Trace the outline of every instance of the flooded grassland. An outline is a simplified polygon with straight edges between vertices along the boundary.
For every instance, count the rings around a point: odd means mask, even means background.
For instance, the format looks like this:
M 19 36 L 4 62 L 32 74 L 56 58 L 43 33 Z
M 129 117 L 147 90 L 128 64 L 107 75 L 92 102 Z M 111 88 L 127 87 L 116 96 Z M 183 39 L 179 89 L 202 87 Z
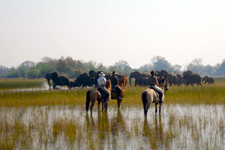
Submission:
M 109 104 L 108 112 L 98 111 L 96 103 L 93 109 L 93 113 L 86 113 L 85 106 L 85 97 L 86 89 L 70 90 L 55 90 L 24 92 L 0 92 L 0 149 L 189 149 L 219 149 L 223 150 L 225 146 L 225 102 L 224 83 L 216 83 L 213 85 L 205 85 L 202 87 L 171 86 L 169 91 L 166 94 L 166 100 L 162 107 L 162 111 L 161 115 L 155 115 L 153 103 L 148 113 L 148 117 L 144 119 L 144 114 L 140 95 L 142 90 L 148 87 L 132 87 L 128 85 L 126 89 L 126 95 L 122 103 L 120 110 L 117 109 L 116 101 L 112 100 Z
M 171 105 L 165 104 L 161 115 L 156 117 L 152 106 L 147 119 L 144 118 L 142 106 L 128 107 L 123 107 L 119 112 L 116 107 L 110 107 L 107 113 L 99 111 L 98 112 L 96 107 L 92 115 L 86 113 L 83 106 L 53 106 L 16 108 L 2 108 L 0 111 L 0 133 L 1 131 L 0 146 L 1 149 L 15 149 L 13 148 L 24 149 L 26 148 L 31 149 L 157 149 L 161 148 L 164 149 L 224 149 L 225 143 L 225 110 L 224 106 L 218 105 Z

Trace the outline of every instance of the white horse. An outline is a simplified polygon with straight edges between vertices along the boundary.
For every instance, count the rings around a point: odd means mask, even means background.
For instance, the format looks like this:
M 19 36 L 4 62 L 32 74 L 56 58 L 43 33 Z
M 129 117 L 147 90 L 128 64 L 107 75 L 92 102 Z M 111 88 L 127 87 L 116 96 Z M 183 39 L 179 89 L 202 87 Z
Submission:
M 146 118 L 147 116 L 148 110 L 151 104 L 151 103 L 155 103 L 155 112 L 157 115 L 157 105 L 159 104 L 159 115 L 161 112 L 161 107 L 162 103 L 159 103 L 160 99 L 159 98 L 157 95 L 158 95 L 155 90 L 151 89 L 152 88 L 148 88 L 144 90 L 141 95 L 144 111 L 144 114 Z M 165 97 L 165 90 L 168 90 L 169 88 L 169 84 L 168 79 L 167 77 L 160 79 L 159 87 L 163 90 L 162 101 L 164 101 Z

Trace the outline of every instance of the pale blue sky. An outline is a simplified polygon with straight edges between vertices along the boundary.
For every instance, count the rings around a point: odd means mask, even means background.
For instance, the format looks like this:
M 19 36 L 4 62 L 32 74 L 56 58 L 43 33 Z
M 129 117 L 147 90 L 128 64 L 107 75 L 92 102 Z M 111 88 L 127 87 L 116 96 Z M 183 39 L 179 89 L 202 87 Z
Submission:
M 122 59 L 128 62 L 133 69 L 149 63 L 154 56 L 162 56 L 173 65 L 178 64 L 182 66 L 186 65 L 191 62 L 194 58 L 202 58 L 204 65 L 221 63 L 225 56 L 225 0 L 116 0 L 20 0 L 0 0 L 0 65 L 11 67 L 16 67 L 23 62 L 27 60 L 38 62 L 45 56 L 52 58 L 69 57 L 78 60 L 82 60 L 86 62 L 92 60 L 107 66 L 112 65 Z

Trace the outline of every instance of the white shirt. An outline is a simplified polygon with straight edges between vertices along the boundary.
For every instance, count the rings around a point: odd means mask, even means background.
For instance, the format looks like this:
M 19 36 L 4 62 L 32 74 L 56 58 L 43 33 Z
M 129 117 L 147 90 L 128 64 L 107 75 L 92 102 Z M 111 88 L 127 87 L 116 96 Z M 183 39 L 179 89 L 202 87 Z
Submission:
M 106 78 L 102 76 L 100 77 L 99 77 L 97 81 L 99 86 L 102 85 L 106 85 Z

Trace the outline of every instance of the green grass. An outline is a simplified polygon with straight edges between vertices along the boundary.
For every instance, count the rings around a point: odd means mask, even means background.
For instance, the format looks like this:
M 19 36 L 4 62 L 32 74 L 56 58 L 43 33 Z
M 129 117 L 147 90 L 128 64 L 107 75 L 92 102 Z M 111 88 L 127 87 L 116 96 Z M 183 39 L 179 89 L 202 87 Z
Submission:
M 18 92 L 11 92 L 2 90 L 0 93 L 0 106 L 18 107 L 23 106 L 35 106 L 54 105 L 52 106 L 59 105 L 84 105 L 86 100 L 86 92 L 90 89 L 75 89 L 77 90 L 71 89 L 73 90 L 52 90 L 40 91 Z M 225 80 L 216 80 L 216 82 L 212 85 L 204 84 L 203 86 L 199 86 L 195 85 L 192 87 L 183 85 L 179 87 L 177 86 L 170 86 L 169 91 L 166 92 L 165 103 L 168 104 L 225 104 Z M 124 99 L 123 100 L 122 105 L 141 105 L 141 94 L 144 89 L 148 88 L 147 86 L 145 87 L 133 86 L 127 85 Z M 17 86 L 18 84 L 24 82 L 22 87 L 26 87 L 25 85 L 32 87 L 31 85 L 38 85 L 41 81 L 43 85 L 43 80 L 39 79 L 33 79 L 35 80 L 27 79 L 19 79 L 16 84 Z M 3 80 L 0 81 L 1 83 L 5 82 L 6 85 L 12 85 L 13 81 L 15 82 L 15 78 L 7 82 Z M 116 103 L 115 99 L 110 101 L 112 104 Z
M 43 83 L 48 81 L 45 80 L 47 79 L 27 79 L 19 78 L 16 78 L 12 79 L 0 79 L 0 90 L 5 90 L 16 89 L 31 88 L 39 88 L 43 87 Z

